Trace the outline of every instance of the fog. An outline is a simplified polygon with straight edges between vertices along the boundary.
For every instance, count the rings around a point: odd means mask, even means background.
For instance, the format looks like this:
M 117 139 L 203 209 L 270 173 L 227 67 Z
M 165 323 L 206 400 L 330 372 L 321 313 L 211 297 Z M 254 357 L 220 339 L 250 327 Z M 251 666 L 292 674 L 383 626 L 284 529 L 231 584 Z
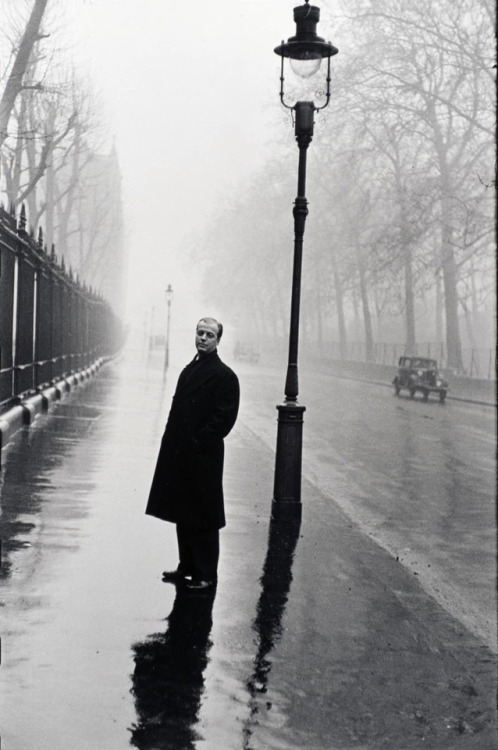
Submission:
M 292 0 L 221 0 L 215 6 L 198 0 L 175 3 L 170 0 L 51 0 L 42 24 L 43 34 L 30 73 L 35 83 L 23 92 L 36 137 L 23 139 L 30 126 L 13 109 L 1 183 L 8 205 L 19 207 L 26 199 L 30 227 L 44 229 L 47 248 L 55 241 L 58 258 L 107 299 L 128 326 L 145 336 L 165 336 L 167 315 L 165 288 L 174 287 L 170 335 L 181 339 L 203 313 L 222 318 L 228 332 L 250 322 L 252 342 L 262 351 L 283 353 L 288 339 L 293 240 L 292 203 L 296 194 L 297 156 L 291 115 L 279 103 L 280 61 L 273 48 L 295 33 Z M 318 33 L 340 49 L 333 59 L 330 105 L 318 115 L 309 157 L 306 193 L 311 210 L 305 233 L 300 326 L 304 357 L 355 359 L 393 365 L 404 349 L 432 357 L 435 351 L 443 365 L 465 374 L 491 377 L 494 343 L 494 126 L 495 98 L 492 10 L 489 0 L 474 4 L 470 28 L 467 0 L 424 4 L 323 0 Z M 4 70 L 9 71 L 14 39 L 19 38 L 33 3 L 2 0 L 7 22 L 0 46 Z M 60 140 L 54 151 L 58 184 L 52 196 L 48 169 L 36 175 L 27 145 L 41 157 L 46 137 Z M 323 82 L 312 79 L 303 98 L 323 105 Z M 77 196 L 67 212 L 71 220 L 61 220 L 66 190 Z M 85 150 L 89 161 L 78 171 L 73 165 L 77 149 Z
M 199 299 L 199 275 L 193 261 L 188 261 L 188 246 L 202 241 L 204 227 L 256 169 L 260 168 L 276 140 L 270 124 L 279 111 L 279 59 L 272 51 L 282 38 L 295 33 L 290 0 L 221 0 L 214 5 L 201 0 L 180 3 L 149 0 L 139 4 L 131 0 L 93 0 L 67 3 L 64 22 L 79 66 L 90 73 L 104 108 L 103 114 L 114 136 L 122 175 L 127 248 L 129 261 L 127 321 L 141 324 L 153 305 L 157 306 L 156 319 L 165 313 L 164 290 L 170 282 L 175 291 L 171 333 L 179 319 L 200 316 L 205 309 Z

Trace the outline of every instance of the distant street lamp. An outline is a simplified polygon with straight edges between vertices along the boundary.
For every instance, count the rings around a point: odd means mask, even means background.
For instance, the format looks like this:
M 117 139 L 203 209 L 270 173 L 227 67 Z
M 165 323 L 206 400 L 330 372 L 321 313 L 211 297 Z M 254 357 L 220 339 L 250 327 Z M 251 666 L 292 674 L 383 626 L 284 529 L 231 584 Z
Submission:
M 284 403 L 277 406 L 278 412 L 278 426 L 272 514 L 273 519 L 301 520 L 301 474 L 303 414 L 306 408 L 298 403 L 298 347 L 302 256 L 305 222 L 308 212 L 305 194 L 306 182 L 306 154 L 313 135 L 314 113 L 326 107 L 330 99 L 330 58 L 338 52 L 337 48 L 316 34 L 316 27 L 320 17 L 320 8 L 310 5 L 307 0 L 304 5 L 294 8 L 294 20 L 296 24 L 296 35 L 273 50 L 281 57 L 280 97 L 283 105 L 293 111 L 295 120 L 295 135 L 299 150 L 298 181 L 298 191 L 293 210 L 294 222 L 294 254 L 288 363 Z M 284 58 L 289 58 L 291 68 L 297 76 L 305 80 L 312 79 L 320 69 L 323 57 L 327 59 L 327 70 L 325 104 L 316 107 L 313 101 L 298 101 L 293 104 L 286 103 L 284 91 Z
M 174 294 L 171 284 L 167 284 L 169 285 L 165 291 L 165 295 L 167 303 L 167 329 L 165 345 L 165 352 L 164 369 L 165 373 L 167 369 L 169 364 L 169 342 L 170 320 L 170 312 L 171 304 Z
M 149 345 L 149 351 L 152 351 L 154 347 L 155 342 L 154 341 L 154 326 L 155 308 L 153 305 L 151 308 L 150 318 L 150 322 Z

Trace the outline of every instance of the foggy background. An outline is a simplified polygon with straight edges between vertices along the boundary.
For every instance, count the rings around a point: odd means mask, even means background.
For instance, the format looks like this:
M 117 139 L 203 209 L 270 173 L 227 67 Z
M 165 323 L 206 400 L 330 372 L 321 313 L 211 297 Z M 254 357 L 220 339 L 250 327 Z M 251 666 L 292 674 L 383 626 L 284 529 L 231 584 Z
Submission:
M 126 321 L 133 327 L 164 335 L 166 312 L 164 290 L 170 282 L 174 290 L 171 327 L 171 352 L 186 342 L 192 350 L 194 324 L 203 313 L 218 316 L 224 321 L 226 342 L 234 335 L 228 310 L 216 304 L 216 274 L 203 280 L 205 235 L 218 215 L 223 216 L 237 194 L 243 193 L 248 181 L 261 171 L 276 145 L 275 120 L 287 117 L 278 107 L 279 59 L 272 51 L 283 34 L 294 34 L 291 2 L 220 2 L 215 7 L 200 0 L 184 3 L 149 0 L 139 9 L 134 2 L 107 0 L 101 2 L 70 3 L 63 16 L 82 69 L 89 70 L 109 125 L 109 132 L 118 153 L 125 221 L 125 244 L 128 258 Z M 248 284 L 235 264 L 228 270 L 235 285 L 243 289 Z M 292 193 L 288 197 L 289 218 L 288 243 L 292 250 Z M 290 120 L 287 116 L 289 143 L 293 140 Z M 288 169 L 294 174 L 297 162 L 291 162 Z M 272 211 L 270 206 L 260 205 L 260 211 Z M 209 302 L 205 294 L 205 286 L 210 286 Z M 252 216 L 256 230 L 258 217 Z
M 171 309 L 171 348 L 173 353 L 203 313 L 221 317 L 226 327 L 225 352 L 242 338 L 259 351 L 286 357 L 293 239 L 292 206 L 296 191 L 298 158 L 291 117 L 279 103 L 280 60 L 272 49 L 295 32 L 291 0 L 220 0 L 215 7 L 202 1 L 114 0 L 48 0 L 28 74 L 29 83 L 10 121 L 0 182 L 6 206 L 26 204 L 30 226 L 43 229 L 46 242 L 81 279 L 108 299 L 131 331 L 144 340 L 163 342 L 166 325 L 165 288 L 171 283 L 175 293 Z M 309 150 L 307 194 L 310 212 L 305 235 L 301 323 L 302 351 L 308 358 L 341 357 L 393 364 L 404 349 L 439 357 L 441 364 L 461 373 L 488 377 L 492 369 L 494 301 L 494 75 L 493 7 L 487 0 L 429 3 L 414 8 L 408 3 L 322 2 L 318 32 L 340 49 L 332 61 L 331 105 L 316 117 L 315 136 Z M 2 0 L 1 76 L 3 85 L 33 3 Z M 52 150 L 32 189 L 26 191 L 49 140 Z M 322 104 L 323 80 L 312 84 L 307 96 Z M 29 133 L 23 147 L 18 133 Z

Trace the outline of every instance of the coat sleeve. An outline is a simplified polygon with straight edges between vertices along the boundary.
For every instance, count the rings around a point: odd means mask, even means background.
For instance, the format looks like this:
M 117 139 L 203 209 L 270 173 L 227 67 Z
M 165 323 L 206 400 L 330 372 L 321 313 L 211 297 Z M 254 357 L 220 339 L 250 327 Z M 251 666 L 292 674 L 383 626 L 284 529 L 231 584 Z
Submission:
M 215 442 L 226 437 L 234 425 L 237 417 L 238 412 L 240 395 L 239 382 L 237 377 L 233 371 L 230 370 L 222 376 L 215 390 L 213 407 L 210 416 L 195 437 L 195 441 L 201 449 L 207 449 Z

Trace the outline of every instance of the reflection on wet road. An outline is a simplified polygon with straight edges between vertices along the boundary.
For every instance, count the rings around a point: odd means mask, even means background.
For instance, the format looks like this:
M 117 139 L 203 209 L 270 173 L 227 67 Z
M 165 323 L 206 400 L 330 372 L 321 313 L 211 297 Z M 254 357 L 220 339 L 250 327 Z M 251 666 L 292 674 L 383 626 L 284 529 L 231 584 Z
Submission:
M 161 373 L 144 368 L 138 357 L 105 367 L 94 380 L 79 387 L 31 427 L 18 433 L 4 452 L 2 470 L 0 532 L 3 538 L 0 621 L 3 657 L 0 672 L 0 731 L 3 746 L 12 750 L 74 748 L 81 750 L 121 750 L 129 744 L 128 728 L 136 718 L 128 680 L 132 665 L 131 644 L 164 617 L 172 602 L 154 572 L 168 560 L 166 529 L 145 527 L 143 512 L 145 490 L 163 424 L 165 391 Z M 149 408 L 152 391 L 154 408 Z
M 271 703 L 267 698 L 268 685 L 272 663 L 270 654 L 282 634 L 282 621 L 290 590 L 292 579 L 292 566 L 300 528 L 300 522 L 282 526 L 275 523 L 270 523 L 267 552 L 261 579 L 261 593 L 259 598 L 253 627 L 257 635 L 257 650 L 254 662 L 254 670 L 247 684 L 250 697 L 249 706 L 249 716 L 243 726 L 243 749 L 250 748 L 254 726 L 259 725 L 259 712 L 271 710 Z
M 88 509 L 88 500 L 95 486 L 88 480 L 91 476 L 90 455 L 79 452 L 79 443 L 82 437 L 89 434 L 100 415 L 99 409 L 83 404 L 59 403 L 51 416 L 40 416 L 36 430 L 23 429 L 14 439 L 1 475 L 1 500 L 0 537 L 2 541 L 2 565 L 0 569 L 1 578 L 10 575 L 17 550 L 30 547 L 36 538 L 38 517 L 42 512 L 50 514 L 55 510 L 52 505 L 57 504 L 57 514 L 64 517 L 65 525 L 53 539 L 52 545 L 74 546 L 77 542 L 77 521 L 85 515 Z M 61 496 L 57 491 L 57 473 L 66 471 L 66 462 L 72 465 L 73 479 L 70 491 Z M 42 429 L 50 422 L 50 430 Z M 76 533 L 71 535 L 73 522 Z M 54 494 L 46 492 L 55 488 Z
M 166 632 L 152 635 L 133 646 L 135 668 L 132 677 L 132 689 L 138 718 L 131 730 L 132 745 L 143 750 L 151 748 L 179 748 L 189 750 L 194 748 L 199 735 L 196 731 L 204 686 L 203 674 L 208 662 L 213 607 L 215 594 L 190 595 L 178 585 L 173 608 L 167 620 Z
M 146 750 L 379 750 L 386 747 L 396 750 L 493 750 L 495 667 L 490 646 L 494 626 L 492 585 L 494 464 L 493 415 L 477 407 L 394 399 L 387 389 L 310 373 L 302 377 L 306 407 L 302 525 L 284 530 L 269 523 L 280 374 L 262 367 L 240 365 L 243 403 L 239 423 L 227 442 L 225 483 L 228 523 L 222 534 L 217 596 L 188 595 L 161 581 L 161 572 L 177 565 L 174 527 L 144 516 L 145 501 L 178 369 L 163 379 L 162 356 L 151 362 L 133 352 L 122 361 L 107 365 L 95 378 L 15 437 L 5 456 L 2 471 L 0 528 L 4 544 L 0 585 L 2 646 L 0 707 L 2 746 L 10 750 L 121 750 L 130 746 Z

